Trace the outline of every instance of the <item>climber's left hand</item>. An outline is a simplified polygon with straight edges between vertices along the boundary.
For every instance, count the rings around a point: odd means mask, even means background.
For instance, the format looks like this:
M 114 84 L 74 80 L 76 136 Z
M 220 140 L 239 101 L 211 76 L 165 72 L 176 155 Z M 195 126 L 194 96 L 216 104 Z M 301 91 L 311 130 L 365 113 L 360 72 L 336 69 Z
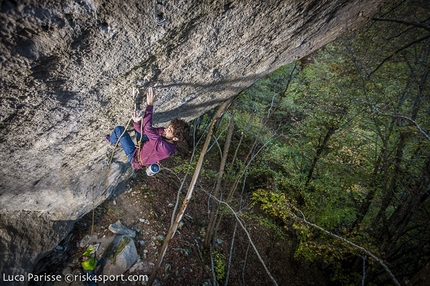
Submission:
M 154 88 L 150 86 L 149 88 L 148 86 L 147 93 L 147 105 L 153 105 L 155 98 L 155 94 L 153 89 Z

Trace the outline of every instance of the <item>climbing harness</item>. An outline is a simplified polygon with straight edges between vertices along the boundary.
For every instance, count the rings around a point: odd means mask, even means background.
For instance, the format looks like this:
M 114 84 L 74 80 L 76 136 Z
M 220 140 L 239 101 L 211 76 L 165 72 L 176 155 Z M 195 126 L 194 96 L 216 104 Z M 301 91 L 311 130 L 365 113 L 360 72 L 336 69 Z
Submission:
M 152 176 L 156 174 L 160 171 L 161 167 L 161 163 L 160 165 L 159 161 L 148 166 L 146 170 L 146 174 L 149 176 Z M 139 162 L 142 167 L 145 166 L 144 162 L 148 162 L 147 161 L 152 154 L 154 154 L 155 150 L 154 148 L 151 153 L 142 161 L 139 153 L 138 154 L 138 158 Z M 139 146 L 139 150 L 140 152 L 140 144 Z
M 166 20 L 167 19 L 165 11 L 165 2 L 160 0 L 154 0 L 154 20 L 157 25 L 163 25 Z

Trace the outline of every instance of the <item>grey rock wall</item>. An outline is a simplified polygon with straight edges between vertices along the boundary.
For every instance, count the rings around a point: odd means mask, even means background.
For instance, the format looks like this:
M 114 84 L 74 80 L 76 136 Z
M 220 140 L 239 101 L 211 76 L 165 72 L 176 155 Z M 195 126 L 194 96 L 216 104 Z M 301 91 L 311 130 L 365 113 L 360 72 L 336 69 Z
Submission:
M 91 210 L 93 195 L 98 205 L 128 179 L 130 168 L 121 152 L 110 166 L 106 167 L 107 146 L 102 139 L 114 126 L 125 124 L 135 104 L 131 95 L 131 88 L 157 84 L 156 123 L 163 124 L 175 117 L 191 120 L 241 91 L 257 80 L 281 66 L 303 57 L 345 33 L 362 25 L 378 10 L 382 0 L 335 0 L 233 1 L 166 0 L 165 10 L 166 22 L 162 25 L 155 25 L 153 1 L 129 0 L 49 0 L 39 1 L 3 0 L 0 5 L 0 86 L 1 94 L 0 117 L 0 249 L 0 268 L 7 273 L 22 273 L 32 270 L 32 266 L 46 252 L 52 249 L 71 228 L 72 222 Z

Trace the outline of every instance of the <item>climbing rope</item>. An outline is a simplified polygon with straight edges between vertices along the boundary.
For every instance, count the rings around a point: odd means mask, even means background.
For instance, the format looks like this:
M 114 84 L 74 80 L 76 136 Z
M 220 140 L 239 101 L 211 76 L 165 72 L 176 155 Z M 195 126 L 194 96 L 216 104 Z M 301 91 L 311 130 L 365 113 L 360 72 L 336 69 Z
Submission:
M 141 149 L 143 133 L 143 118 L 140 123 L 140 137 L 138 141 L 138 160 L 142 165 L 140 153 Z
M 128 127 L 130 124 L 132 120 L 132 118 L 130 118 L 125 126 L 124 130 L 120 136 L 117 140 L 112 151 L 111 156 L 108 162 L 108 166 L 110 166 L 110 164 L 112 161 L 116 148 L 120 142 L 120 140 L 127 131 Z M 132 93 L 134 104 L 134 111 L 138 110 L 137 109 L 137 105 L 136 100 L 139 93 L 139 90 L 133 86 Z
M 120 140 L 127 131 L 128 127 L 132 120 L 132 116 L 126 124 L 123 132 L 122 132 L 113 148 L 112 152 L 107 164 L 108 164 L 106 171 L 106 177 L 105 192 L 107 191 L 109 183 L 108 178 L 110 169 L 110 165 L 114 156 L 116 148 L 120 142 Z M 95 205 L 94 188 L 94 184 L 92 187 L 92 218 L 91 231 L 91 235 L 93 235 L 94 228 L 95 214 Z M 132 93 L 134 104 L 134 109 L 136 112 L 137 108 L 137 97 L 139 93 L 139 90 L 133 86 Z
M 124 130 L 123 132 L 118 139 L 112 151 L 110 158 L 108 162 L 108 166 L 110 167 L 110 164 L 112 161 L 116 148 L 118 145 L 120 141 L 120 140 L 125 133 L 126 131 L 127 133 L 127 129 L 132 119 L 133 118 L 130 118 L 126 125 Z
M 139 133 L 141 134 L 140 138 L 138 142 L 138 147 L 137 145 L 138 151 L 137 149 L 138 153 L 138 160 L 142 166 L 143 162 L 141 161 L 140 150 L 141 152 L 142 140 L 142 133 Z M 142 132 L 142 123 L 141 126 L 140 131 Z
M 94 199 L 95 201 L 94 194 L 94 184 L 92 187 L 92 220 L 91 235 L 93 235 L 94 226 L 95 214 L 95 206 Z
M 118 139 L 115 145 L 114 146 L 109 159 L 107 163 L 106 175 L 105 192 L 107 191 L 109 184 L 108 175 L 109 177 L 110 165 L 114 156 L 116 148 L 120 142 L 120 140 L 127 131 L 129 125 L 132 120 L 132 118 L 130 118 L 125 126 L 124 130 Z M 139 93 L 138 89 L 133 87 L 132 93 L 133 97 L 134 104 L 134 108 L 136 111 L 137 105 L 136 100 Z M 93 212 L 92 227 L 91 234 L 92 234 L 94 226 L 94 198 L 93 201 Z

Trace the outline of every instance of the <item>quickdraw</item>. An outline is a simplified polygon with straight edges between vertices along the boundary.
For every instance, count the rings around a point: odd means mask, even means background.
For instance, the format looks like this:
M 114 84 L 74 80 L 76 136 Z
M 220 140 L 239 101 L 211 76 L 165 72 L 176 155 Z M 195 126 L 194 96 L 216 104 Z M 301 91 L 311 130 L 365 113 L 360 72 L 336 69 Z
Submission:
M 160 0 L 154 0 L 154 20 L 157 25 L 163 25 L 164 23 L 167 19 L 165 11 L 165 2 Z

